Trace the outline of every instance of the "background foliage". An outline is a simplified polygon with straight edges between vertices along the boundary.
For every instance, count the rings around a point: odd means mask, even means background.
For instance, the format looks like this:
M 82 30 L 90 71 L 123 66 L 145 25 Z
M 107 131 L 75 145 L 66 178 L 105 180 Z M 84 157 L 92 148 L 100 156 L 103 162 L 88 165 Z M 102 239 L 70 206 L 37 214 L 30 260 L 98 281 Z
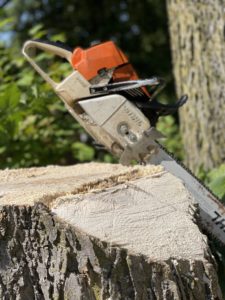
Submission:
M 33 38 L 41 38 L 54 41 L 59 40 L 65 42 L 73 48 L 77 46 L 87 47 L 94 41 L 114 40 L 126 53 L 142 78 L 157 75 L 164 77 L 168 83 L 167 88 L 161 93 L 159 100 L 165 102 L 174 101 L 174 92 L 165 0 L 149 0 L 138 1 L 132 0 L 107 1 L 49 0 L 32 1 L 26 0 L 0 0 L 0 159 L 0 168 L 38 166 L 50 164 L 69 164 L 94 160 L 112 162 L 116 161 L 109 154 L 95 149 L 92 145 L 91 139 L 66 111 L 62 103 L 54 94 L 51 89 L 30 67 L 21 54 L 21 49 L 25 40 Z M 179 124 L 178 115 L 161 118 L 157 126 L 167 137 L 163 144 L 181 160 L 183 157 L 182 141 L 179 131 Z M 225 165 L 206 174 L 203 169 L 199 170 L 199 175 L 225 202 Z M 45 55 L 39 56 L 39 63 L 44 62 L 50 74 L 57 77 L 68 72 L 68 67 Z
M 41 166 L 49 164 L 59 164 L 63 165 L 94 160 L 112 162 L 116 160 L 109 154 L 95 149 L 90 138 L 68 113 L 61 102 L 54 94 L 51 89 L 30 67 L 21 54 L 22 45 L 27 39 L 36 38 L 41 38 L 55 41 L 59 40 L 65 42 L 73 48 L 77 46 L 87 47 L 94 41 L 113 40 L 126 52 L 142 79 L 155 75 L 164 77 L 168 84 L 166 89 L 161 94 L 159 100 L 165 102 L 173 102 L 175 97 L 169 41 L 165 0 L 144 0 L 140 1 L 132 0 L 101 0 L 97 1 L 89 0 L 41 0 L 37 1 L 23 0 L 0 0 L 0 168 L 12 168 L 36 166 Z M 157 126 L 167 137 L 163 144 L 181 160 L 184 156 L 182 145 L 182 139 L 179 132 L 179 124 L 178 115 L 161 118 Z M 225 202 L 225 163 L 207 174 L 202 168 L 197 175 Z M 39 57 L 39 62 L 45 62 L 50 74 L 57 77 L 68 71 L 68 67 L 53 60 L 47 56 L 43 55 Z M 224 277 L 224 256 L 220 256 L 223 250 L 219 250 L 218 256 L 222 281 Z

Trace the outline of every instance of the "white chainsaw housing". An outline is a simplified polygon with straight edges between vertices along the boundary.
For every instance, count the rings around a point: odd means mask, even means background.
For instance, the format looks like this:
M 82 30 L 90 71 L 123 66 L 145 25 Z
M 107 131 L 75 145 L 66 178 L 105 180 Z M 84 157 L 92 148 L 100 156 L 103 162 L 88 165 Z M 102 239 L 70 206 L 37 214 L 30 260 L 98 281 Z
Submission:
M 35 48 L 39 48 L 43 50 L 50 51 L 65 58 L 70 61 L 71 57 L 70 52 L 62 49 L 58 50 L 58 47 L 33 41 L 29 41 L 24 44 L 23 53 L 30 63 L 36 70 L 53 88 L 56 93 L 63 101 L 72 115 L 86 130 L 95 140 L 106 147 L 111 152 L 115 155 L 120 157 L 126 148 L 132 147 L 136 143 L 141 140 L 145 131 L 151 128 L 149 121 L 138 108 L 124 97 L 118 94 L 104 95 L 93 97 L 90 93 L 90 89 L 91 85 L 78 71 L 74 71 L 60 83 L 57 83 L 50 78 L 35 62 L 30 55 L 30 49 Z
M 116 94 L 91 98 L 89 90 L 90 85 L 88 81 L 86 81 L 78 71 L 75 71 L 56 87 L 55 91 L 67 106 L 68 109 L 73 116 L 86 130 L 98 143 L 103 145 L 110 151 L 119 157 L 126 147 L 135 143 L 141 138 L 145 130 L 149 129 L 150 125 L 148 120 L 137 107 L 130 102 L 123 96 Z M 79 99 L 85 97 L 85 99 Z

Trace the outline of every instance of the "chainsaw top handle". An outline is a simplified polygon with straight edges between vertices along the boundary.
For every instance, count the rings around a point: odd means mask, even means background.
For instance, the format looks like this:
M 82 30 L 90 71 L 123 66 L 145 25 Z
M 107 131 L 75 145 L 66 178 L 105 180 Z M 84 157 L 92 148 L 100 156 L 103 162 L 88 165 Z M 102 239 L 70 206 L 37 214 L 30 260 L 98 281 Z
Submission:
M 51 79 L 47 73 L 36 63 L 32 57 L 34 52 L 33 50 L 35 49 L 39 49 L 56 55 L 66 59 L 71 65 L 72 49 L 70 49 L 62 43 L 60 42 L 48 42 L 41 40 L 30 40 L 25 43 L 23 47 L 22 52 L 23 54 L 38 73 L 55 89 L 58 85 L 55 81 Z

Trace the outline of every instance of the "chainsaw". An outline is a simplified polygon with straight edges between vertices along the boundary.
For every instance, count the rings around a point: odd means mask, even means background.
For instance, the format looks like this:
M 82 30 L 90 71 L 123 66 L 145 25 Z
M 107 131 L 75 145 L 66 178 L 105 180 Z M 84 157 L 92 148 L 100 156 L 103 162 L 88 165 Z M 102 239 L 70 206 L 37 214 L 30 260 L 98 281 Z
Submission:
M 179 162 L 157 141 L 165 136 L 155 128 L 159 117 L 172 114 L 187 102 L 188 97 L 184 95 L 174 104 L 164 104 L 157 101 L 156 96 L 166 84 L 161 77 L 153 77 L 146 79 L 140 79 L 124 53 L 112 41 L 96 44 L 87 49 L 77 48 L 73 50 L 60 42 L 53 43 L 40 40 L 30 40 L 25 43 L 22 51 L 25 57 L 34 68 L 51 86 L 64 103 L 70 113 L 92 137 L 97 145 L 101 145 L 119 159 L 121 164 L 128 165 L 135 161 L 144 164 L 160 164 L 168 171 L 182 180 L 184 184 L 193 197 L 199 208 L 199 215 L 203 229 L 212 234 L 225 245 L 225 208 L 216 196 L 187 169 L 183 164 Z M 67 60 L 71 65 L 72 69 L 71 74 L 57 84 L 34 60 L 36 49 L 48 52 Z

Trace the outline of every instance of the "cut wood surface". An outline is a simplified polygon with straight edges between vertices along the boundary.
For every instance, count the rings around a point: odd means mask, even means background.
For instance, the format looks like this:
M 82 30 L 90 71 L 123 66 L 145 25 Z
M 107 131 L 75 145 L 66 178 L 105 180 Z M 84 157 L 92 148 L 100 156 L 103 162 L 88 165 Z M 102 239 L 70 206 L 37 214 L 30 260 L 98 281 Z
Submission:
M 0 171 L 0 194 L 1 204 L 31 205 L 35 202 L 40 201 L 47 205 L 62 195 L 84 193 L 92 189 L 97 189 L 99 184 L 103 189 L 104 185 L 109 187 L 124 181 L 145 176 L 143 175 L 158 173 L 162 171 L 162 166 L 157 166 L 144 168 L 140 166 L 134 167 L 125 167 L 120 165 L 89 163 L 91 164 L 85 164 L 66 167 L 54 166 L 50 166 L 42 168 L 36 168 Z
M 167 299 L 222 299 L 216 272 L 216 264 L 207 242 L 207 238 L 199 230 L 195 216 L 197 212 L 190 195 L 181 181 L 158 166 L 145 166 L 125 167 L 118 165 L 93 163 L 67 167 L 51 166 L 44 168 L 37 168 L 0 171 L 0 199 L 1 203 L 0 218 L 0 299 Z

